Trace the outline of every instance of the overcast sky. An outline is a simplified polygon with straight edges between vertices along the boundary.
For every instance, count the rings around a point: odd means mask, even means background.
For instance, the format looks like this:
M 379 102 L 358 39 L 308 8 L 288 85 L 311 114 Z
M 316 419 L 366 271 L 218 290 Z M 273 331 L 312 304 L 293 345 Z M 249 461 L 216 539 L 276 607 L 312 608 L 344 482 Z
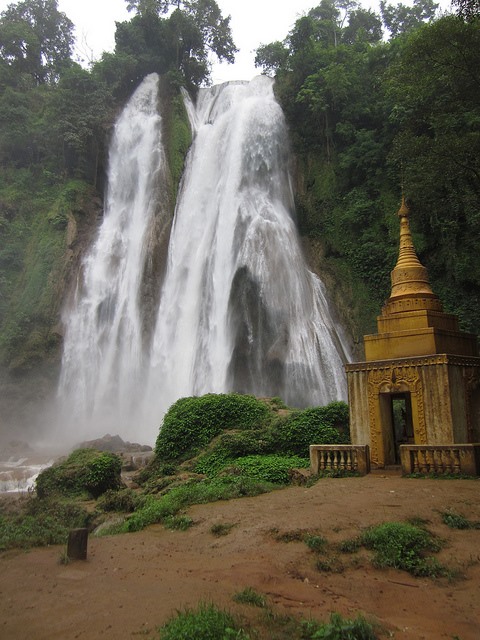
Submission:
M 214 83 L 230 80 L 249 80 L 259 72 L 254 66 L 254 50 L 261 44 L 265 44 L 278 40 L 283 40 L 297 19 L 311 8 L 318 5 L 321 0 L 216 0 L 224 16 L 231 15 L 231 24 L 234 42 L 240 50 L 236 57 L 235 65 L 215 64 L 212 75 Z M 129 20 L 134 15 L 127 12 L 125 0 L 59 0 L 58 5 L 60 10 L 64 12 L 76 26 L 77 48 L 84 58 L 98 59 L 103 51 L 112 51 L 114 46 L 115 21 Z M 361 5 L 366 8 L 372 7 L 376 12 L 380 3 L 376 0 L 362 0 Z M 4 10 L 12 0 L 0 0 L 0 11 Z M 449 8 L 451 0 L 441 0 L 441 7 Z M 410 4 L 408 0 L 404 0 L 404 4 Z M 395 0 L 391 0 L 391 4 L 396 4 Z

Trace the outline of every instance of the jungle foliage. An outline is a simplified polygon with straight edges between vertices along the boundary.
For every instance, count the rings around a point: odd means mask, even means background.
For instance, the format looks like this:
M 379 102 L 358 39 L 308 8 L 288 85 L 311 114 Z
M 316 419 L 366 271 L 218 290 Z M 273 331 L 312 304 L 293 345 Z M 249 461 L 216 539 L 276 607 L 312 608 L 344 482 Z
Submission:
M 440 296 L 447 311 L 458 314 L 463 328 L 477 333 L 480 327 L 479 302 L 480 276 L 473 246 L 479 243 L 480 179 L 480 23 L 477 17 L 467 20 L 451 14 L 438 18 L 437 5 L 430 1 L 416 0 L 411 7 L 381 3 L 381 17 L 359 8 L 356 4 L 325 0 L 298 20 L 284 41 L 261 46 L 257 51 L 256 64 L 270 74 L 276 74 L 276 92 L 290 124 L 294 147 L 303 175 L 303 185 L 297 193 L 297 207 L 301 232 L 312 238 L 321 238 L 325 250 L 324 267 L 335 273 L 343 295 L 352 300 L 359 336 L 374 330 L 374 318 L 389 293 L 389 273 L 395 263 L 398 241 L 398 222 L 395 216 L 402 188 L 411 206 L 414 241 L 421 260 L 428 269 L 434 291 Z M 382 41 L 382 22 L 391 38 Z
M 117 455 L 107 452 L 102 452 L 92 449 L 77 449 L 65 459 L 43 470 L 39 475 L 36 481 L 36 490 L 39 498 L 47 498 L 60 495 L 72 497 L 84 495 L 89 495 L 96 499 L 109 490 L 118 490 L 122 485 L 120 473 L 121 469 L 121 460 Z

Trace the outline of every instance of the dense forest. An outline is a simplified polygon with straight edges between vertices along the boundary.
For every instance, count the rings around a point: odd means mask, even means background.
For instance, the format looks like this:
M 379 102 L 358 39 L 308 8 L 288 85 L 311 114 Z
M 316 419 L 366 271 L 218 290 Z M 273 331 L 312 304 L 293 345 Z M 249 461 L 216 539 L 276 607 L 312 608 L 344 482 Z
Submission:
M 296 199 L 298 222 L 310 264 L 326 278 L 356 342 L 375 329 L 375 317 L 389 293 L 389 274 L 395 262 L 398 243 L 397 210 L 402 189 L 411 204 L 415 245 L 446 310 L 458 314 L 463 330 L 480 332 L 480 268 L 476 252 L 480 246 L 480 25 L 478 0 L 457 0 L 450 15 L 442 15 L 433 0 L 414 0 L 412 7 L 381 1 L 379 15 L 350 0 L 323 0 L 295 23 L 283 41 L 260 45 L 255 56 L 259 71 L 276 77 L 275 91 L 288 120 L 296 163 Z M 14 399 L 21 380 L 43 380 L 47 388 L 56 381 L 62 339 L 61 311 L 82 254 L 101 218 L 108 142 L 117 113 L 146 74 L 157 71 L 162 77 L 166 98 L 163 110 L 174 198 L 190 136 L 179 87 L 192 93 L 209 82 L 212 56 L 233 63 L 236 51 L 228 18 L 223 16 L 215 0 L 127 0 L 132 19 L 116 25 L 115 50 L 86 67 L 74 61 L 73 24 L 53 0 L 25 0 L 10 5 L 0 16 L 0 360 L 2 389 Z M 35 391 L 41 396 L 46 389 L 38 383 Z

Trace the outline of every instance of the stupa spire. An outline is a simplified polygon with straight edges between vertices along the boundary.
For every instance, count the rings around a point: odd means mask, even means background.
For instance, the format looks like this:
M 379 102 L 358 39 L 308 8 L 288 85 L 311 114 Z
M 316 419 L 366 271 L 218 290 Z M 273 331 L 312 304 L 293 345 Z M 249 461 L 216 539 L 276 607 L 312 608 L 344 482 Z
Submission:
M 398 214 L 400 222 L 400 233 L 399 252 L 397 262 L 391 274 L 391 282 L 392 286 L 390 297 L 382 313 L 396 313 L 414 308 L 421 308 L 441 311 L 442 307 L 440 302 L 433 292 L 430 285 L 427 270 L 421 263 L 416 253 L 410 228 L 409 219 L 410 211 L 403 194 L 401 204 Z

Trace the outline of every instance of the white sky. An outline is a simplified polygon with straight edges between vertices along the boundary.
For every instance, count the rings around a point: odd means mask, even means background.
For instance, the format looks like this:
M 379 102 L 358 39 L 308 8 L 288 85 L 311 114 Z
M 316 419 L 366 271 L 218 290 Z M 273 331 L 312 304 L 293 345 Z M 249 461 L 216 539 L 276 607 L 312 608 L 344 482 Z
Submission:
M 319 4 L 320 0 L 216 0 L 224 16 L 231 15 L 231 27 L 235 44 L 240 49 L 234 65 L 215 63 L 212 74 L 213 82 L 217 83 L 229 80 L 249 80 L 260 72 L 254 66 L 254 50 L 260 45 L 284 39 L 293 26 L 297 18 Z M 127 13 L 125 0 L 58 0 L 59 10 L 64 12 L 76 26 L 77 47 L 84 58 L 98 59 L 104 51 L 113 51 L 114 45 L 115 21 L 129 20 L 134 14 Z M 379 0 L 360 0 L 360 4 L 366 8 L 370 7 L 379 12 Z M 5 10 L 12 0 L 0 0 L 0 11 Z M 450 8 L 450 0 L 439 0 L 444 9 Z M 391 4 L 396 4 L 396 0 L 390 0 Z M 403 0 L 404 4 L 409 4 L 408 0 Z

